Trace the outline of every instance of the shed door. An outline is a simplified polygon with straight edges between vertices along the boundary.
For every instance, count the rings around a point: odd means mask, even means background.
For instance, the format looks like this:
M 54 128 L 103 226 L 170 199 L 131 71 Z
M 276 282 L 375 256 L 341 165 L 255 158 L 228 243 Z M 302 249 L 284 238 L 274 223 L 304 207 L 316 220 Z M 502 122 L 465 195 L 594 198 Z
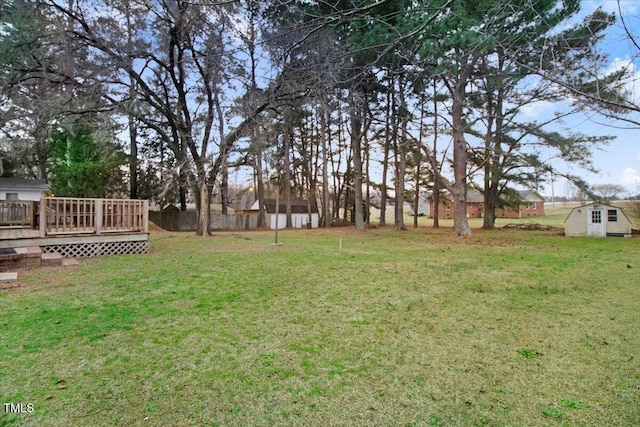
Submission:
M 604 209 L 588 209 L 587 230 L 587 235 L 597 237 L 606 237 L 606 218 Z

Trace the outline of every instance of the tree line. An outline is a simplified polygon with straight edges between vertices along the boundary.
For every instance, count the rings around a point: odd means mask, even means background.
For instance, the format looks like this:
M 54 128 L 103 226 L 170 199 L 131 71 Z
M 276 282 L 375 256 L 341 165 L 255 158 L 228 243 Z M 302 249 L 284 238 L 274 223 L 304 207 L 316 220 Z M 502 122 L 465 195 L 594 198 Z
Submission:
M 471 235 L 466 216 L 466 193 L 473 185 L 484 193 L 485 228 L 493 228 L 496 209 L 509 202 L 513 185 L 536 187 L 561 176 L 588 190 L 586 183 L 554 165 L 570 164 L 592 170 L 591 151 L 611 138 L 557 131 L 574 112 L 589 109 L 638 125 L 628 113 L 640 111 L 626 91 L 632 67 L 606 72 L 610 61 L 597 45 L 617 17 L 599 9 L 581 19 L 579 0 L 488 0 L 481 2 L 461 0 L 337 0 L 317 2 L 290 0 L 189 0 L 13 0 L 2 2 L 0 24 L 0 83 L 3 106 L 0 110 L 0 156 L 4 172 L 47 179 L 55 194 L 85 197 L 120 195 L 178 204 L 185 210 L 189 199 L 196 203 L 199 235 L 209 234 L 210 201 L 215 196 L 226 210 L 237 171 L 250 171 L 260 211 L 259 225 L 265 226 L 264 201 L 277 188 L 290 216 L 293 197 L 319 201 L 322 223 L 329 227 L 338 217 L 364 231 L 372 205 L 380 209 L 379 223 L 384 225 L 388 208 L 393 205 L 395 228 L 404 229 L 403 202 L 428 189 L 436 200 L 445 189 L 455 204 L 454 232 L 461 236 Z M 563 106 L 559 113 L 544 121 L 531 120 L 523 111 L 540 103 Z

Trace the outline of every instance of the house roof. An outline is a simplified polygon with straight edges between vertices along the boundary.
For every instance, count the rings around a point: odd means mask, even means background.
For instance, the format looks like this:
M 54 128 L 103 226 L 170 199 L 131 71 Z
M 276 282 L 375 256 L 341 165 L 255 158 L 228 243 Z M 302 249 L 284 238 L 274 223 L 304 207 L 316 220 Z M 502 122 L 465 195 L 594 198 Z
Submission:
M 527 202 L 544 202 L 545 198 L 536 191 L 534 190 L 523 190 L 517 192 L 521 200 Z M 484 197 L 483 193 L 477 190 L 473 189 L 469 189 L 467 192 L 467 203 L 484 203 Z M 448 200 L 452 200 L 451 194 L 447 191 L 443 191 L 441 194 L 441 198 L 444 198 Z M 425 200 L 429 200 L 433 198 L 432 193 L 428 193 L 424 195 Z
M 48 184 L 43 180 L 28 179 L 9 177 L 0 177 L 0 189 L 7 190 L 25 190 L 48 191 L 49 189 Z
M 484 195 L 480 191 L 469 189 L 467 192 L 467 203 L 484 203 Z M 441 199 L 445 199 L 451 201 L 453 200 L 452 195 L 447 191 L 442 191 L 440 195 Z M 433 194 L 429 193 L 425 198 L 425 200 L 429 200 L 433 199 Z
M 484 194 L 479 191 L 471 189 L 467 191 L 467 203 L 483 203 L 484 201 Z
M 310 201 L 311 208 L 311 212 L 308 212 L 308 204 L 307 200 L 301 199 L 291 199 L 291 212 L 294 214 L 299 214 L 318 213 L 318 209 L 317 205 L 315 201 Z M 275 199 L 265 199 L 265 206 L 266 212 L 270 214 L 275 213 L 276 209 L 276 203 Z M 286 203 L 284 199 L 279 199 L 279 213 L 286 213 Z
M 544 202 L 545 198 L 536 191 L 534 190 L 524 190 L 522 191 L 518 191 L 518 193 L 520 197 L 523 201 L 535 202 L 539 201 Z

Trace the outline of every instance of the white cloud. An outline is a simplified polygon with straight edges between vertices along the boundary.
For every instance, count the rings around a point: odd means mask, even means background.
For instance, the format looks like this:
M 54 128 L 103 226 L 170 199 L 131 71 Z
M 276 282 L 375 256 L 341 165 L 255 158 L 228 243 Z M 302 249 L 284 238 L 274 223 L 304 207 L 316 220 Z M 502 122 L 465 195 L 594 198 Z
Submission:
M 620 176 L 620 184 L 627 186 L 636 186 L 640 185 L 640 173 L 638 170 L 631 167 L 626 167 L 623 171 Z
M 548 116 L 555 111 L 556 104 L 549 101 L 541 101 L 525 105 L 520 108 L 520 112 L 525 116 L 530 119 L 537 120 Z
M 627 75 L 621 82 L 622 86 L 628 93 L 630 101 L 636 105 L 640 103 L 640 70 L 638 70 L 634 62 L 628 58 L 623 58 L 615 57 L 608 68 L 603 75 L 607 76 L 614 72 L 626 69 Z
M 585 2 L 586 5 L 588 5 L 588 10 L 593 11 L 599 7 L 601 7 L 605 12 L 612 13 L 618 13 L 618 0 L 601 0 L 599 1 L 595 1 Z M 620 0 L 620 8 L 625 16 L 636 13 L 638 9 L 637 7 L 638 5 L 637 0 Z

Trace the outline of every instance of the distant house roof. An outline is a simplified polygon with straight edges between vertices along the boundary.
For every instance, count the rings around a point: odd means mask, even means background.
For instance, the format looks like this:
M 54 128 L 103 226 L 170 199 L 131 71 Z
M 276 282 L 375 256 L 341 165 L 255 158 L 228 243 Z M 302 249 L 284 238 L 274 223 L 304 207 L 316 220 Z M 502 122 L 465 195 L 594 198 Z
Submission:
M 308 211 L 308 204 L 307 200 L 301 199 L 293 199 L 291 202 L 291 212 L 294 214 L 298 214 L 319 213 L 317 205 L 315 201 L 310 201 L 311 212 Z M 265 199 L 265 206 L 266 212 L 270 214 L 275 213 L 276 209 L 276 203 L 275 199 Z M 279 213 L 286 213 L 286 204 L 285 200 L 281 199 L 279 201 Z
M 484 203 L 484 195 L 480 191 L 469 189 L 467 192 L 467 203 Z M 453 200 L 451 193 L 447 191 L 443 191 L 439 194 L 442 199 Z M 429 200 L 433 199 L 433 193 L 429 193 L 424 196 L 424 200 Z
M 534 190 L 523 190 L 517 192 L 521 200 L 527 202 L 544 202 L 545 198 L 536 191 Z M 482 192 L 470 188 L 467 192 L 467 203 L 484 203 L 484 196 Z M 448 191 L 444 191 L 441 193 L 441 197 L 449 200 L 453 200 L 451 195 Z M 431 192 L 424 195 L 426 200 L 434 198 Z
M 484 201 L 484 195 L 480 191 L 474 190 L 468 190 L 467 193 L 467 202 L 470 203 L 483 203 Z
M 544 202 L 545 198 L 536 191 L 534 190 L 525 190 L 521 191 L 518 191 L 520 198 L 524 201 L 534 202 L 539 201 Z
M 48 184 L 43 180 L 28 179 L 9 177 L 0 177 L 0 189 L 7 190 L 26 190 L 45 191 L 49 190 Z

